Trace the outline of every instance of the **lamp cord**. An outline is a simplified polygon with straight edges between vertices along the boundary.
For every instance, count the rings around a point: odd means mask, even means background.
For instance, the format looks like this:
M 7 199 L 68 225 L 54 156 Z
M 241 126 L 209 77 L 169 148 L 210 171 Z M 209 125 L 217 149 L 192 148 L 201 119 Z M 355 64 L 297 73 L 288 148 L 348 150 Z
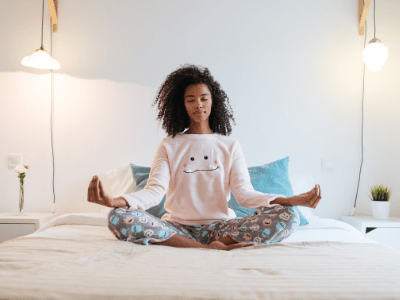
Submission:
M 41 37 L 41 48 L 43 51 L 43 27 L 44 11 L 44 0 L 43 0 L 42 15 L 42 30 L 41 34 L 42 32 Z
M 51 116 L 50 120 L 51 130 L 51 145 L 52 149 L 53 169 L 53 199 L 52 210 L 51 208 L 52 213 L 55 213 L 55 198 L 54 179 L 54 158 L 53 139 L 53 123 L 54 97 L 54 76 L 53 69 L 51 69 Z M 50 54 L 52 57 L 52 22 L 50 17 L 50 41 L 51 39 L 50 48 Z
M 360 170 L 356 196 L 354 204 L 354 207 L 350 215 L 354 215 L 354 213 L 356 206 L 358 192 L 359 188 L 361 172 L 363 161 L 363 124 L 364 114 L 363 110 L 364 106 L 364 100 L 365 80 L 365 64 L 364 62 L 363 73 L 363 80 L 362 99 L 362 120 L 361 139 L 361 146 L 362 154 Z M 364 49 L 365 49 L 367 33 L 367 20 L 365 23 L 365 32 Z
M 375 25 L 375 0 L 374 1 L 374 39 L 375 37 L 376 30 Z M 365 46 L 364 47 L 365 49 Z
M 376 33 L 375 18 L 375 0 L 374 1 L 374 40 L 375 38 Z

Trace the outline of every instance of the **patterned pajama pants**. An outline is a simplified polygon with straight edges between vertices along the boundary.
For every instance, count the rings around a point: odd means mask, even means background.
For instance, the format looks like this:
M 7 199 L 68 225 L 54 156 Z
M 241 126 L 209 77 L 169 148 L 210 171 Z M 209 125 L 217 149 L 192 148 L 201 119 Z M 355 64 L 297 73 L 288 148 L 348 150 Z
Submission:
M 185 225 L 174 222 L 162 220 L 150 214 L 143 210 L 134 210 L 127 206 L 112 209 L 108 215 L 108 226 L 112 233 L 120 240 L 134 243 L 147 245 L 167 240 L 175 234 L 179 234 L 192 239 L 205 245 L 224 237 L 229 236 L 237 242 L 242 242 L 253 243 L 257 245 L 274 243 L 282 241 L 290 235 L 299 226 L 300 222 L 299 216 L 296 210 L 291 206 L 283 206 L 279 205 L 271 208 L 260 207 L 253 213 L 241 218 L 235 218 L 227 220 L 219 220 L 207 225 Z

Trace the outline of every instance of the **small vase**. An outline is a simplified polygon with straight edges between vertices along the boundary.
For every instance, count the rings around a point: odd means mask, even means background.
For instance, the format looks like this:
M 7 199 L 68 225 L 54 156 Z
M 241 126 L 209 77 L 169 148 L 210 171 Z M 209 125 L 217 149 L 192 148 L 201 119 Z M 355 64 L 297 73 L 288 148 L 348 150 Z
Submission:
M 373 219 L 382 220 L 387 220 L 389 219 L 390 205 L 390 201 L 371 201 L 372 210 L 373 214 Z
M 27 215 L 28 214 L 23 214 L 24 206 L 24 188 L 22 184 L 21 183 L 19 190 L 19 213 L 16 215 L 21 216 Z

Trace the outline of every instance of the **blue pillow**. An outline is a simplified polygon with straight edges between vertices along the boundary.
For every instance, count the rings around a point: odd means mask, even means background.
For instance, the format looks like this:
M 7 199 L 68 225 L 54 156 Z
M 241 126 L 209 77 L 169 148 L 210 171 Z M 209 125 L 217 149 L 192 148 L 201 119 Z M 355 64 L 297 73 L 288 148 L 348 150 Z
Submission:
M 138 166 L 133 164 L 131 164 L 131 170 L 132 168 L 134 182 L 136 183 L 135 187 L 133 191 L 134 192 L 141 190 L 146 186 L 149 176 L 151 168 L 149 167 Z M 165 194 L 162 200 L 159 204 L 148 209 L 145 211 L 152 215 L 156 217 L 161 219 L 162 216 L 167 212 L 164 208 L 164 204 L 166 199 L 166 195 Z
M 288 175 L 288 169 L 289 157 L 285 157 L 284 159 L 278 160 L 265 165 L 250 167 L 248 169 L 250 177 L 254 190 L 265 193 L 283 195 L 287 197 L 293 197 L 293 190 Z M 233 194 L 231 192 L 231 198 L 228 202 L 228 206 L 235 211 L 237 217 L 243 217 L 256 211 L 258 209 L 251 209 L 240 206 L 237 202 Z M 308 220 L 303 215 L 296 205 L 292 207 L 298 212 L 300 219 L 300 225 L 305 225 L 309 224 Z

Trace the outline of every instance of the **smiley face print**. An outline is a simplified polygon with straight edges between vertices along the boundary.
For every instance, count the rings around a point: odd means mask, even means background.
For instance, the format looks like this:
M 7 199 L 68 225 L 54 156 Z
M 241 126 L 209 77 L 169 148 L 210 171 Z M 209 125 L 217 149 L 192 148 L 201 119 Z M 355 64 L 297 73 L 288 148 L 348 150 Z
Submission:
M 220 168 L 218 167 L 217 163 L 219 163 L 214 158 L 213 162 L 209 156 L 210 155 L 205 155 L 201 156 L 191 156 L 188 162 L 183 163 L 183 172 L 185 173 L 206 172 L 214 171 Z

